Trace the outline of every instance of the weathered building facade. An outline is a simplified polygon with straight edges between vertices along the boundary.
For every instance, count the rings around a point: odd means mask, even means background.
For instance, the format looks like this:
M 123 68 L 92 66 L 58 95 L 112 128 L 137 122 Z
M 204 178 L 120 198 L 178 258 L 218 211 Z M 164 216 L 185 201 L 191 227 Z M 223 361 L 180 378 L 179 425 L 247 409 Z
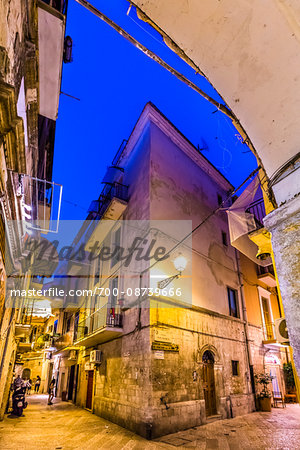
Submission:
M 60 90 L 64 42 L 66 1 L 33 1 L 14 0 L 0 2 L 0 173 L 0 220 L 1 258 L 0 339 L 0 421 L 6 408 L 17 353 L 22 352 L 17 343 L 28 341 L 31 328 L 26 318 L 28 309 L 18 309 L 14 303 L 8 304 L 10 300 L 9 294 L 5 296 L 8 284 L 12 279 L 11 274 L 15 279 L 20 275 L 19 287 L 27 287 L 31 276 L 22 265 L 23 239 L 27 229 L 37 220 L 48 218 L 51 207 L 52 173 L 55 128 Z M 20 276 L 26 272 L 26 281 Z
M 253 374 L 264 369 L 264 317 L 261 313 L 256 265 L 244 258 L 242 266 L 237 251 L 230 245 L 227 215 L 220 207 L 232 191 L 232 186 L 203 156 L 152 104 L 147 103 L 125 147 L 115 159 L 115 179 L 106 184 L 98 201 L 93 203 L 88 220 L 95 223 L 91 233 L 80 232 L 85 239 L 85 249 L 105 219 L 114 219 L 111 235 L 114 242 L 121 221 L 169 221 L 170 225 L 177 220 L 192 220 L 192 229 L 202 223 L 187 244 L 189 248 L 187 267 L 191 283 L 187 284 L 184 276 L 175 277 L 170 284 L 174 290 L 185 287 L 183 298 L 179 299 L 166 295 L 149 295 L 138 304 L 127 295 L 129 287 L 146 286 L 156 286 L 158 276 L 162 279 L 173 275 L 171 265 L 163 269 L 151 268 L 139 278 L 126 279 L 122 264 L 107 262 L 99 265 L 97 260 L 91 265 L 88 282 L 80 280 L 76 288 L 119 287 L 118 295 L 104 293 L 95 299 L 93 295 L 82 296 L 77 310 L 67 309 L 60 314 L 57 331 L 62 334 L 54 345 L 58 349 L 52 353 L 53 373 L 57 381 L 57 395 L 67 398 L 99 415 L 150 438 L 194 426 L 220 418 L 228 418 L 253 411 L 255 407 Z M 274 318 L 280 316 L 275 294 L 270 292 L 268 286 L 261 283 L 262 292 L 270 299 L 270 307 Z M 243 276 L 252 284 L 243 290 Z M 249 305 L 250 312 L 249 325 L 245 312 Z M 280 360 L 280 351 L 274 350 Z M 99 360 L 94 358 L 97 349 Z M 87 223 L 82 230 L 91 226 Z

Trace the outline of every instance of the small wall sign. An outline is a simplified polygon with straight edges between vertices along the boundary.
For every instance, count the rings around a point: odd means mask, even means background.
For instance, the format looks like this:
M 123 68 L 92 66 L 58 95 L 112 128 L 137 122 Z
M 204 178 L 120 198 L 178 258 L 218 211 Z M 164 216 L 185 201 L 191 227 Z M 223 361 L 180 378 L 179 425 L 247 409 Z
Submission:
M 155 342 L 152 342 L 152 350 L 160 350 L 174 352 L 179 352 L 179 345 L 171 343 L 157 341 L 153 341 Z
M 163 360 L 164 358 L 164 351 L 160 350 L 156 351 L 154 353 L 154 359 L 156 359 Z

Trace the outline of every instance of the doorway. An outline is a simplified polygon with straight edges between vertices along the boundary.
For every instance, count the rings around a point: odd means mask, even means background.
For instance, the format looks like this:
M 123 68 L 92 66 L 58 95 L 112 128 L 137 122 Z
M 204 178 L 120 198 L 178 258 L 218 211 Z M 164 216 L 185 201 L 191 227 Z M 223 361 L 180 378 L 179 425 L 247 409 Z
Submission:
M 93 387 L 94 370 L 89 370 L 88 372 L 87 385 L 87 389 L 86 404 L 86 408 L 91 410 L 92 408 Z
M 74 397 L 73 401 L 75 405 L 76 404 L 77 396 L 78 381 L 79 375 L 79 366 L 77 363 L 76 368 L 75 382 L 74 391 Z
M 47 382 L 45 385 L 44 389 L 44 393 L 46 391 L 48 394 L 50 382 L 52 381 L 53 369 L 53 363 L 50 363 L 49 366 Z
M 75 371 L 75 365 L 72 365 L 70 368 L 69 382 L 68 385 L 68 400 L 72 400 L 73 396 L 74 381 Z
M 30 379 L 31 371 L 29 368 L 25 368 L 22 373 L 22 379 L 24 380 L 28 380 Z
M 217 414 L 216 403 L 215 378 L 214 380 L 214 354 L 208 350 L 204 352 L 202 359 L 203 365 L 203 385 L 205 402 L 206 414 L 207 417 Z

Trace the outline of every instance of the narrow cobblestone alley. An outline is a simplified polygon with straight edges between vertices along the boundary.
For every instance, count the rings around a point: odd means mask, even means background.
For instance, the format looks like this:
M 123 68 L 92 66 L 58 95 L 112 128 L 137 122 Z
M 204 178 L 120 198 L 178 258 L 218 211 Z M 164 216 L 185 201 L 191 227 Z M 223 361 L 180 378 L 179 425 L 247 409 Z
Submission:
M 188 448 L 234 450 L 242 449 L 261 450 L 274 449 L 295 450 L 300 449 L 300 409 L 298 405 L 288 405 L 286 409 L 273 409 L 271 413 L 256 413 L 238 417 L 230 420 L 217 421 L 206 425 L 169 435 L 153 441 L 148 441 L 135 434 L 67 402 L 55 401 L 54 406 L 47 406 L 47 395 L 33 395 L 29 398 L 29 405 L 25 412 L 24 417 L 14 418 L 7 416 L 4 421 L 0 423 L 0 449 L 47 449 L 51 450 L 84 449 L 133 449 Z

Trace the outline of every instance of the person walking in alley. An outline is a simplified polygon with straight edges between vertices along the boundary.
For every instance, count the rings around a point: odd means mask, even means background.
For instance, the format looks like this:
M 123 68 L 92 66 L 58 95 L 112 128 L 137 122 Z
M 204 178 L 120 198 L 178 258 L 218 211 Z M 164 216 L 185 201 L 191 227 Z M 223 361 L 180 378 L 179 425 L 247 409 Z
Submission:
M 18 374 L 14 381 L 13 382 L 13 389 L 15 392 L 15 390 L 23 385 L 23 381 L 20 375 Z
M 54 377 L 50 383 L 48 392 L 49 394 L 48 401 L 48 405 L 52 405 L 54 403 L 52 402 L 54 395 L 55 380 Z
M 29 396 L 31 391 L 32 385 L 32 380 L 30 379 L 26 381 L 26 392 Z
M 40 376 L 38 374 L 35 384 L 35 389 L 34 387 L 35 393 L 36 393 L 40 392 L 39 391 L 41 380 Z

